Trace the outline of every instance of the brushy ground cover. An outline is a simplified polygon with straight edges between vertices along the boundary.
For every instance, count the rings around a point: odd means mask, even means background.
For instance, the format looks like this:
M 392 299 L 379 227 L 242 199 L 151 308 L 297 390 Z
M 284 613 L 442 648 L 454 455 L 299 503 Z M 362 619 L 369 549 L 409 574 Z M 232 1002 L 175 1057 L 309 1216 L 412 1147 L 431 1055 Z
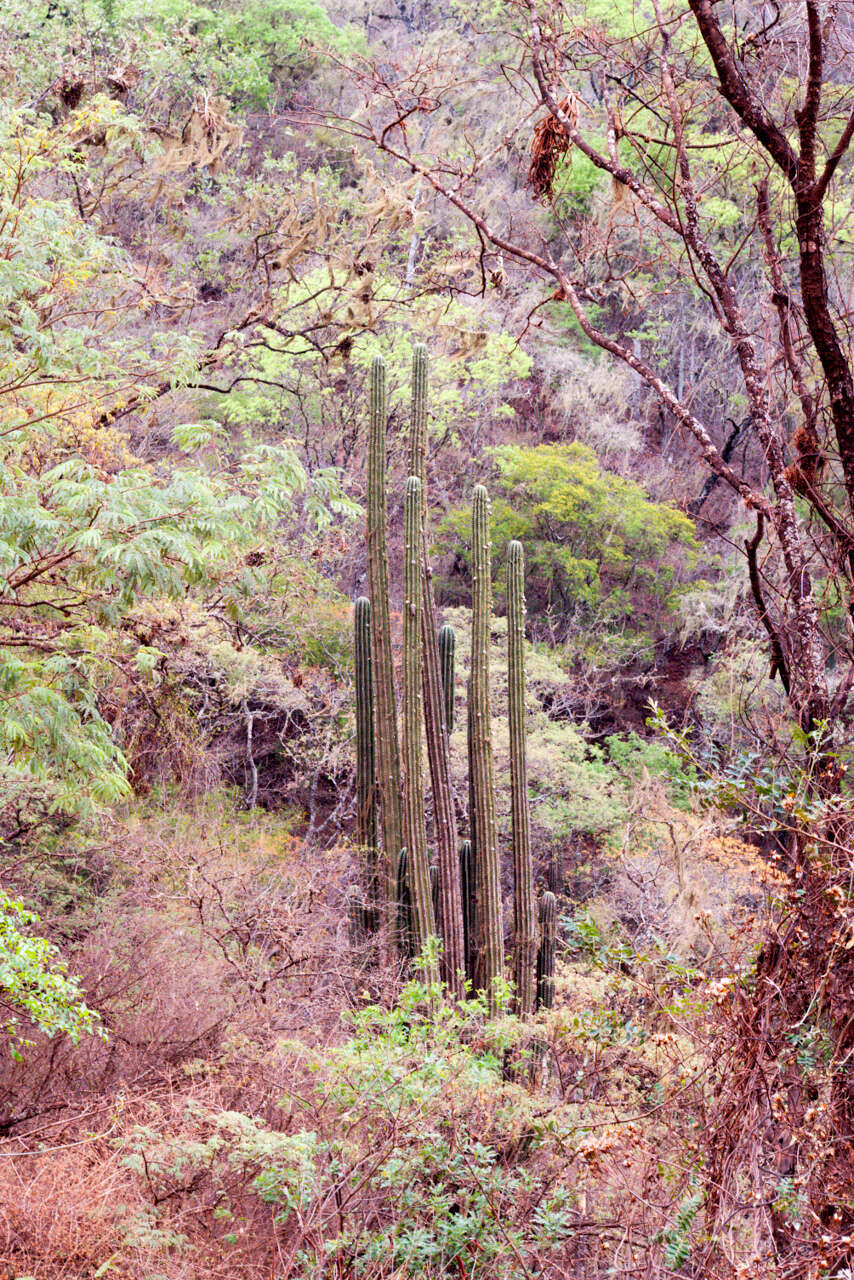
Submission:
M 491 1022 L 476 998 L 452 1010 L 421 984 L 380 963 L 376 944 L 352 943 L 346 927 L 347 890 L 357 871 L 347 844 L 310 849 L 286 815 L 241 811 L 227 790 L 193 801 L 153 794 L 97 844 L 58 840 L 40 863 L 56 907 L 44 926 L 64 936 L 87 1000 L 100 1013 L 108 1038 L 50 1039 L 34 1031 L 22 1062 L 6 1061 L 0 1077 L 0 1102 L 7 1135 L 0 1143 L 0 1256 L 11 1275 L 50 1280 L 117 1275 L 147 1280 L 189 1277 L 593 1276 L 676 1273 L 702 1238 L 700 1130 L 721 1069 L 706 1053 L 721 966 L 731 973 L 735 930 L 741 956 L 749 954 L 750 921 L 775 887 L 754 852 L 729 835 L 723 819 L 670 803 L 661 783 L 647 775 L 630 789 L 622 839 L 591 850 L 566 846 L 555 1008 L 523 1026 L 506 1014 Z

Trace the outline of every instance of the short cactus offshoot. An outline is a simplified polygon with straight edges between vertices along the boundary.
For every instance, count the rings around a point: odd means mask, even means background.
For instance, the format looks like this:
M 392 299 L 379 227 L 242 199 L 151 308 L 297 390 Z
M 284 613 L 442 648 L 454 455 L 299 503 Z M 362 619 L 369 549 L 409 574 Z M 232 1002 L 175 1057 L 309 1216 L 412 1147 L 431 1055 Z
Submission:
M 537 961 L 537 1007 L 544 1010 L 553 1008 L 554 999 L 554 988 L 556 933 L 557 907 L 555 895 L 549 891 L 542 895 L 540 906 L 540 914 L 541 937 Z
M 454 728 L 455 710 L 454 696 L 455 692 L 455 657 L 456 635 L 454 628 L 449 625 L 443 625 L 438 634 L 439 657 L 444 701 L 445 724 L 449 734 Z

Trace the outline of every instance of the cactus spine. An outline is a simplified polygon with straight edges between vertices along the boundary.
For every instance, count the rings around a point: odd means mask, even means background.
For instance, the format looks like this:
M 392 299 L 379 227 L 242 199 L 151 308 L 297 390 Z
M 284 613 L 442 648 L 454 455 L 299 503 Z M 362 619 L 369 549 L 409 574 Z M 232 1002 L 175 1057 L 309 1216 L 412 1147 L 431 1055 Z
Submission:
M 357 801 L 357 836 L 362 867 L 364 902 L 364 930 L 372 933 L 378 928 L 378 871 L 375 754 L 370 602 L 365 596 L 355 601 L 354 616 L 354 653 L 356 709 Z
M 524 691 L 525 687 L 525 616 L 523 548 L 519 541 L 510 541 L 507 550 L 508 695 L 510 750 L 512 835 L 514 877 L 514 979 L 518 1014 L 524 1018 L 533 1012 L 535 1000 L 536 920 L 533 865 L 531 851 L 528 790 Z
M 545 892 L 542 897 L 540 907 L 541 940 L 537 960 L 537 1008 L 542 1009 L 552 1009 L 554 1000 L 555 946 L 556 940 L 556 898 L 552 892 Z
M 491 1011 L 496 1007 L 496 985 L 502 977 L 504 956 L 499 864 L 495 815 L 489 681 L 489 656 L 491 609 L 491 563 L 489 529 L 489 498 L 485 488 L 479 485 L 474 488 L 472 510 L 472 561 L 473 595 L 471 674 L 471 748 L 477 893 L 476 984 L 487 991 Z
M 389 578 L 386 536 L 386 466 L 385 462 L 386 404 L 386 366 L 382 357 L 376 356 L 372 362 L 369 386 L 370 425 L 367 474 L 367 539 L 369 591 L 372 609 L 372 663 L 375 692 L 375 743 L 388 903 L 395 902 L 397 895 L 397 864 L 403 844 L 401 802 L 402 786 L 391 640 L 389 596 Z
M 448 734 L 453 730 L 455 711 L 454 703 L 455 683 L 455 646 L 456 636 L 454 628 L 449 625 L 443 625 L 438 634 L 438 641 L 440 669 L 444 699 L 444 708 L 445 724 Z
M 407 852 L 407 876 L 410 895 L 414 946 L 418 954 L 423 953 L 429 938 L 435 934 L 430 884 L 423 788 L 421 692 L 422 645 L 421 640 L 421 484 L 417 476 L 411 476 L 406 484 L 404 519 L 403 688 L 403 750 L 405 773 L 404 802 L 404 829 Z M 436 975 L 425 974 L 427 981 L 434 981 Z
M 436 919 L 443 942 L 441 962 L 443 978 L 453 995 L 462 996 L 464 972 L 464 937 L 458 873 L 457 831 L 450 775 L 450 758 L 443 686 L 437 637 L 436 613 L 428 555 L 426 508 L 427 377 L 428 361 L 426 346 L 417 343 L 413 353 L 410 444 L 410 474 L 420 481 L 420 574 L 422 661 L 421 672 L 425 729 L 432 789 L 438 870 L 438 911 Z

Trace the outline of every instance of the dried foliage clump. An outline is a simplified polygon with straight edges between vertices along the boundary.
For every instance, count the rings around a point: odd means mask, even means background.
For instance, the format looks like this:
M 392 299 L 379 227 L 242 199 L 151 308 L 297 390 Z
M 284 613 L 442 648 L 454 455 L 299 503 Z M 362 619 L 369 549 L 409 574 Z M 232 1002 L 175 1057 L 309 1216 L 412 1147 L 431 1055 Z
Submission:
M 555 114 L 550 113 L 536 124 L 530 150 L 531 158 L 526 185 L 536 199 L 549 198 L 553 195 L 553 186 L 558 164 L 570 151 L 572 143 L 564 125 Z M 576 125 L 578 112 L 577 103 L 574 94 L 567 94 L 558 105 L 558 111 L 569 120 L 571 127 Z
M 854 1260 L 854 1091 L 848 1066 L 854 1049 L 854 915 L 850 899 L 851 818 L 835 816 L 822 840 L 802 831 L 796 818 L 785 837 L 786 852 L 777 855 L 788 875 L 783 902 L 765 923 L 765 939 L 752 974 L 731 975 L 716 985 L 714 996 L 719 1013 L 721 1064 L 718 1102 L 709 1133 L 709 1193 L 706 1216 L 724 1240 L 750 1219 L 766 1228 L 761 1238 L 762 1265 L 781 1280 L 848 1274 Z

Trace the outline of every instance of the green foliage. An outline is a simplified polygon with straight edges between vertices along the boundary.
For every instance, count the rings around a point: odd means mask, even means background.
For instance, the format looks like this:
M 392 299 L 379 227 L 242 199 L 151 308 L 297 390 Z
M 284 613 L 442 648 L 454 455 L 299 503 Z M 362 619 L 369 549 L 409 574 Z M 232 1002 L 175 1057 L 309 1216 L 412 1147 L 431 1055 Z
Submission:
M 659 608 L 666 603 L 675 584 L 679 563 L 692 564 L 698 548 L 691 520 L 673 506 L 651 501 L 639 484 L 603 470 L 590 447 L 576 442 L 567 445 L 501 446 L 494 451 L 500 483 L 508 498 L 494 506 L 493 537 L 499 566 L 508 541 L 519 540 L 525 549 L 529 603 L 535 608 L 619 620 L 630 615 L 637 594 L 658 602 Z M 440 528 L 455 551 L 466 553 L 462 512 L 453 512 Z
M 219 591 L 228 614 L 237 619 L 258 584 L 251 566 L 233 571 L 234 555 L 254 546 L 265 530 L 270 537 L 291 514 L 298 494 L 314 527 L 359 510 L 343 495 L 331 472 L 309 479 L 290 445 L 248 444 L 232 473 L 176 468 L 164 484 L 145 469 L 126 469 L 107 479 L 100 469 L 76 455 L 35 475 L 16 463 L 14 434 L 0 463 L 0 622 L 11 622 L 23 606 L 47 628 L 48 640 L 7 648 L 14 636 L 0 630 L 0 734 L 6 753 L 3 771 L 9 784 L 43 786 L 51 806 L 85 813 L 126 794 L 125 761 L 98 709 L 97 688 L 103 682 L 108 630 L 121 627 L 122 619 L 145 598 L 183 597 L 189 592 Z M 150 676 L 158 657 L 145 645 L 137 666 Z
M 86 39 L 105 73 L 125 45 L 144 26 L 146 39 L 134 49 L 134 61 L 143 77 L 143 92 L 149 91 L 167 74 L 175 97 L 188 99 L 200 84 L 213 93 L 225 93 L 240 105 L 254 109 L 271 107 L 279 96 L 288 96 L 316 65 L 318 49 L 333 48 L 340 53 L 353 51 L 361 43 L 353 28 L 335 26 L 319 0 L 214 0 L 211 4 L 187 3 L 182 0 L 101 0 L 98 5 L 75 0 L 59 6 L 43 0 L 30 6 L 7 6 L 9 32 L 16 37 L 14 47 L 20 51 L 26 35 L 37 33 L 39 41 L 53 45 L 58 64 L 68 64 L 74 46 Z M 44 70 L 22 61 L 20 74 L 35 86 L 43 86 Z
M 195 334 L 115 332 L 114 317 L 132 310 L 140 295 L 128 285 L 137 272 L 132 258 L 62 191 L 82 175 L 81 135 L 102 133 L 114 146 L 142 147 L 140 124 L 109 98 L 99 96 L 57 125 L 27 110 L 0 105 L 0 305 L 0 362 L 4 369 L 0 419 L 7 433 L 20 426 L 30 452 L 43 453 L 46 424 L 64 429 L 66 436 L 88 434 L 104 403 L 119 402 L 130 384 L 142 388 L 161 380 L 165 361 L 176 383 L 185 378 L 199 349 Z M 112 317 L 108 325 L 101 318 L 104 311 Z
M 684 1200 L 677 1214 L 673 1227 L 662 1235 L 662 1241 L 664 1245 L 664 1260 L 670 1271 L 679 1272 L 690 1258 L 692 1243 L 691 1233 L 695 1218 L 704 1201 L 704 1194 L 700 1191 L 695 1191 Z
M 345 1222 L 340 1236 L 325 1243 L 328 1262 L 340 1254 L 355 1260 L 356 1269 L 389 1268 L 402 1277 L 445 1275 L 462 1264 L 471 1277 L 514 1276 L 519 1261 L 549 1254 L 571 1230 L 574 1197 L 564 1185 L 545 1189 L 552 1179 L 545 1165 L 538 1173 L 501 1161 L 501 1133 L 516 1130 L 528 1108 L 523 1091 L 502 1085 L 502 1063 L 510 1029 L 506 1023 L 487 1025 L 483 1001 L 466 1001 L 456 1008 L 435 1003 L 430 1014 L 424 986 L 412 983 L 392 1011 L 372 1006 L 353 1015 L 353 1038 L 325 1055 L 318 1091 L 326 1107 L 349 1117 L 349 1133 L 359 1135 L 358 1149 L 352 1139 L 334 1144 L 335 1164 L 330 1168 L 328 1138 L 314 1196 L 322 1196 L 335 1169 L 352 1165 L 359 1149 L 374 1152 L 369 1175 L 375 1203 L 380 1204 L 379 1222 Z M 285 1184 L 263 1174 L 257 1183 L 287 1221 L 299 1192 L 298 1174 L 289 1173 Z M 468 1105 L 476 1097 L 493 1097 L 496 1105 L 492 1122 L 474 1125 Z M 466 1027 L 480 1030 L 478 1050 L 466 1046 Z M 538 1213 L 523 1225 L 525 1202 L 537 1203 Z M 301 1260 L 307 1269 L 319 1261 L 310 1245 Z M 531 1151 L 535 1151 L 542 1140 L 532 1134 Z
M 667 783 L 669 797 L 675 806 L 682 809 L 688 809 L 697 779 L 696 767 L 670 748 L 659 738 L 644 740 L 634 732 L 621 735 L 611 735 L 605 741 L 610 761 L 627 777 L 639 781 L 645 771 L 652 776 L 660 778 Z
M 68 976 L 66 963 L 59 958 L 57 950 L 51 943 L 31 932 L 39 922 L 39 917 L 0 891 L 0 1007 L 6 1008 L 4 1028 L 10 1040 L 12 1056 L 21 1057 L 21 1048 L 30 1043 L 19 1030 L 21 1014 L 42 1033 L 50 1037 L 61 1033 L 69 1035 L 76 1042 L 82 1034 L 99 1034 L 99 1015 L 86 1006 L 77 978 Z
M 261 381 L 240 386 L 226 397 L 211 397 L 210 414 L 230 424 L 276 424 L 296 417 L 311 422 L 312 451 L 320 458 L 335 458 L 361 422 L 360 410 L 375 355 L 383 356 L 388 372 L 388 411 L 390 423 L 403 423 L 409 417 L 408 388 L 414 348 L 424 331 L 438 335 L 431 345 L 430 407 L 427 424 L 430 437 L 461 445 L 485 418 L 513 420 L 514 410 L 506 401 L 506 388 L 529 374 L 533 363 L 509 335 L 496 330 L 470 306 L 459 300 L 428 311 L 424 299 L 403 302 L 394 268 L 402 246 L 394 202 L 373 225 L 369 250 L 381 260 L 370 272 L 350 244 L 336 244 L 327 228 L 314 232 L 315 248 L 324 248 L 330 257 L 327 266 L 312 266 L 276 289 L 276 311 L 286 316 L 295 336 L 272 347 L 236 352 L 243 372 L 255 371 Z M 301 189 L 302 203 L 336 207 L 348 226 L 363 216 L 363 206 L 372 196 L 367 178 L 354 187 L 319 161 L 310 181 Z M 255 200 L 275 200 L 276 183 L 294 181 L 292 174 L 272 172 L 249 185 Z M 333 349 L 330 360 L 319 363 L 314 341 L 322 332 Z M 340 258 L 354 261 L 345 268 Z

